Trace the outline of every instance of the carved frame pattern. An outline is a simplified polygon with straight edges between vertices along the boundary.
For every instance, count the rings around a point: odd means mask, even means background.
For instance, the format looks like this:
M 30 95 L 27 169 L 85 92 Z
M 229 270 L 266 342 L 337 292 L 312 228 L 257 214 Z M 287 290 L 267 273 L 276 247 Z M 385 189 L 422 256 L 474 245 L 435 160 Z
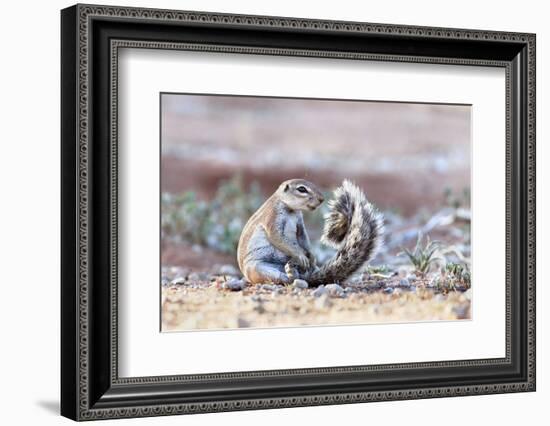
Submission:
M 78 392 L 76 409 L 66 411 L 70 417 L 80 420 L 192 413 L 348 403 L 526 391 L 535 390 L 535 38 L 534 34 L 347 22 L 148 9 L 76 5 L 77 26 L 77 141 L 76 177 L 77 181 L 77 230 L 76 234 L 77 254 L 76 306 L 77 342 L 76 384 L 74 389 Z M 409 35 L 413 37 L 458 40 L 503 41 L 525 45 L 527 50 L 527 175 L 526 190 L 528 243 L 526 248 L 527 262 L 526 304 L 527 314 L 527 379 L 523 381 L 492 384 L 404 389 L 372 392 L 330 393 L 319 395 L 225 400 L 196 403 L 170 403 L 139 406 L 96 408 L 90 398 L 89 382 L 90 378 L 89 290 L 90 198 L 89 128 L 90 98 L 89 66 L 90 52 L 90 23 L 95 18 L 113 18 L 154 22 L 199 23 L 230 26 L 310 30 L 330 32 L 393 35 Z M 113 385 L 168 383 L 192 381 L 278 376 L 301 376 L 309 374 L 322 374 L 416 368 L 504 364 L 510 362 L 511 326 L 512 317 L 509 308 L 511 297 L 511 266 L 509 260 L 512 252 L 510 231 L 512 199 L 511 192 L 511 171 L 512 153 L 509 146 L 512 130 L 510 124 L 512 83 L 510 63 L 506 61 L 381 54 L 373 54 L 295 49 L 265 48 L 221 45 L 113 39 L 110 44 L 111 136 L 111 289 L 111 355 L 110 380 Z M 124 47 L 208 51 L 242 54 L 289 55 L 384 61 L 437 63 L 504 67 L 506 71 L 507 136 L 506 171 L 507 218 L 506 303 L 506 358 L 444 362 L 291 370 L 282 370 L 204 375 L 131 378 L 119 378 L 117 372 L 117 223 L 117 91 L 118 49 Z

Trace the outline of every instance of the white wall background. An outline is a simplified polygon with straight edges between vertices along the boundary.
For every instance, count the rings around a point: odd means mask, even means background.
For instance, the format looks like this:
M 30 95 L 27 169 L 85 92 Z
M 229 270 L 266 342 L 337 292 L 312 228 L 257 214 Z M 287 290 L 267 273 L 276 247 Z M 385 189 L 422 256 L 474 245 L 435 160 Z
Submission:
M 0 415 L 3 424 L 68 424 L 68 420 L 58 416 L 59 392 L 59 185 L 59 10 L 73 3 L 65 1 L 55 0 L 45 2 L 32 1 L 10 2 L 3 5 L 1 30 L 0 101 L 2 116 L 0 127 L 0 195 L 3 203 L 0 212 L 0 325 L 1 329 L 0 360 Z M 534 0 L 514 1 L 463 1 L 450 3 L 424 0 L 409 1 L 361 2 L 346 0 L 331 2 L 284 0 L 255 2 L 251 0 L 212 0 L 106 1 L 102 4 L 112 4 L 180 9 L 436 26 L 533 32 L 537 33 L 538 181 L 538 334 L 538 391 L 534 393 L 292 409 L 147 419 L 119 420 L 120 424 L 162 424 L 217 425 L 298 424 L 314 420 L 316 424 L 354 423 L 424 425 L 466 425 L 489 420 L 492 424 L 513 425 L 526 423 L 543 424 L 550 398 L 549 335 L 549 318 L 550 292 L 545 286 L 548 274 L 545 263 L 550 256 L 550 225 L 543 220 L 550 217 L 550 170 L 546 164 L 550 158 L 550 149 L 547 143 L 550 127 L 545 118 L 550 115 L 548 80 L 550 73 L 550 34 L 544 2 Z

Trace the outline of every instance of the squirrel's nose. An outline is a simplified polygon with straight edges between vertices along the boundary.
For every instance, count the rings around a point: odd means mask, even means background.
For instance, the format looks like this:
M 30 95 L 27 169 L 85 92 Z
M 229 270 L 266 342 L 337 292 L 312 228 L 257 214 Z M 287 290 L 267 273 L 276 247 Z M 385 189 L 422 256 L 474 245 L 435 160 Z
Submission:
M 321 195 L 318 197 L 319 203 L 322 203 L 324 201 L 324 197 Z

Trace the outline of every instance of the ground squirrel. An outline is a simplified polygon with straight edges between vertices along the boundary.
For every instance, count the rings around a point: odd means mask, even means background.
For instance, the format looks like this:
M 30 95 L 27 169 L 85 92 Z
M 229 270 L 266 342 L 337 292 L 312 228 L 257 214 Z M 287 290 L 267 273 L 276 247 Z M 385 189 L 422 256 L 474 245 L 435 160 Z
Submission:
M 309 238 L 304 225 L 302 211 L 313 211 L 324 201 L 323 193 L 311 182 L 301 179 L 292 179 L 283 182 L 272 196 L 253 214 L 244 227 L 240 237 L 237 256 L 240 269 L 247 281 L 251 283 L 270 283 L 287 284 L 298 278 L 306 280 L 311 285 L 317 285 L 344 281 L 371 259 L 380 243 L 383 231 L 382 216 L 366 198 L 364 193 L 355 185 L 346 179 L 334 192 L 334 199 L 329 202 L 329 211 L 325 216 L 325 224 L 321 241 L 338 249 L 333 258 L 320 267 L 316 266 L 316 260 L 311 250 Z

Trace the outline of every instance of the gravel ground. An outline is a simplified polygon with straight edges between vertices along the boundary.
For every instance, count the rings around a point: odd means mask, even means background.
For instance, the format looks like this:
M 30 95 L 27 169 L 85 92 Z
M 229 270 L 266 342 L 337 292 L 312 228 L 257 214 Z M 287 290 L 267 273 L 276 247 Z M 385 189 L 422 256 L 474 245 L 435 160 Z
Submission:
M 439 282 L 437 287 L 434 283 L 434 276 L 418 277 L 411 274 L 403 276 L 397 273 L 389 275 L 364 273 L 346 285 L 330 284 L 310 289 L 304 281 L 299 280 L 288 286 L 267 284 L 247 285 L 231 265 L 224 265 L 220 274 L 190 273 L 181 268 L 166 268 L 163 272 L 162 301 L 162 331 L 176 331 L 206 329 L 283 327 L 291 326 L 353 324 L 469 319 L 471 315 L 471 289 L 458 286 L 450 290 Z

